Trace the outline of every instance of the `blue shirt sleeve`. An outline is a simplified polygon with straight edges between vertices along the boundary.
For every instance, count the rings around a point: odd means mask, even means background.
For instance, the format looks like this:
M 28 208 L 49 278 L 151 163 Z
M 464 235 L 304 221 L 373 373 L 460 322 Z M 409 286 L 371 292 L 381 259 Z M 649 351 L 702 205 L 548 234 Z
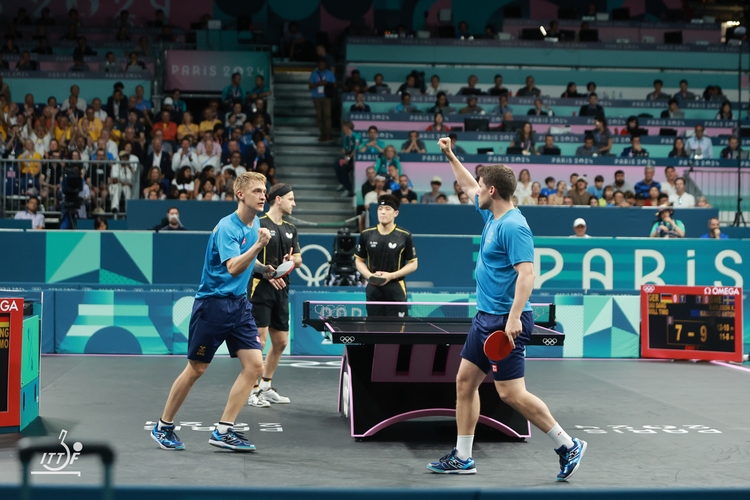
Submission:
M 478 192 L 475 196 L 474 204 L 475 208 L 477 211 L 482 217 L 485 223 L 489 220 L 492 215 L 492 214 L 489 210 L 481 209 L 479 207 L 479 203 Z
M 534 262 L 534 249 L 533 236 L 528 225 L 514 221 L 509 224 L 502 226 L 500 236 L 502 239 L 504 247 L 507 249 L 509 262 L 514 266 L 520 263 L 527 262 Z
M 215 243 L 222 264 L 225 264 L 229 259 L 240 256 L 241 253 L 239 235 L 228 227 L 218 226 L 214 235 Z

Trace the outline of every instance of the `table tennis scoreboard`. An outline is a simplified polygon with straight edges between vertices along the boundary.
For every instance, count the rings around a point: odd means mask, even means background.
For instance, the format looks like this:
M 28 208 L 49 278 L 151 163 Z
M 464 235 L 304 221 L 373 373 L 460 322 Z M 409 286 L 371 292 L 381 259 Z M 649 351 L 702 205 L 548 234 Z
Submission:
M 743 362 L 742 297 L 743 292 L 741 287 L 704 286 L 643 285 L 640 292 L 641 314 L 641 357 L 648 358 L 703 360 Z

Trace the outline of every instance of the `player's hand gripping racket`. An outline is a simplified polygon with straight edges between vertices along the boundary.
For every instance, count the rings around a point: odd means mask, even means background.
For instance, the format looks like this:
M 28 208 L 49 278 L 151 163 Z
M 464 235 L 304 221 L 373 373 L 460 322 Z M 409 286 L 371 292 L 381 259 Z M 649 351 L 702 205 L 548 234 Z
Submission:
M 293 249 L 290 249 L 288 256 L 288 260 L 286 260 L 276 268 L 276 270 L 272 278 L 275 279 L 286 277 L 289 273 L 290 274 L 295 267 L 295 265 L 292 259 L 292 255 Z
M 387 282 L 387 278 L 384 276 L 377 274 L 371 274 L 368 280 L 369 283 L 377 286 L 381 286 Z
M 498 330 L 489 335 L 484 344 L 484 351 L 486 356 L 492 361 L 499 361 L 505 358 L 513 350 L 514 346 L 504 331 Z

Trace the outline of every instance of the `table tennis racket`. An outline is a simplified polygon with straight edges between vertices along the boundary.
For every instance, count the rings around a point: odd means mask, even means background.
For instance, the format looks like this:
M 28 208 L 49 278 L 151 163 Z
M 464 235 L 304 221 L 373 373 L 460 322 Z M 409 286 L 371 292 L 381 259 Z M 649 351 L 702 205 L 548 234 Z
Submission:
M 295 266 L 294 261 L 285 261 L 277 267 L 275 272 L 272 278 L 282 278 L 286 276 L 291 273 Z
M 489 335 L 484 344 L 484 354 L 492 361 L 499 361 L 503 359 L 513 350 L 513 346 L 504 331 L 498 330 Z
M 371 284 L 379 286 L 385 284 L 387 280 L 387 278 L 383 276 L 374 274 L 373 274 L 368 278 L 368 282 Z

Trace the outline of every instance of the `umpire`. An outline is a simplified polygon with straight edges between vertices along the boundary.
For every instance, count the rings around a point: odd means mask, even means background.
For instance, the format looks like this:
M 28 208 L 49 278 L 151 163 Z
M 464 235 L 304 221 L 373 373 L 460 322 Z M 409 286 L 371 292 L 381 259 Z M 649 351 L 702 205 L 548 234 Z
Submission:
M 418 269 L 418 262 L 411 232 L 396 226 L 395 222 L 401 202 L 393 194 L 383 194 L 378 199 L 378 225 L 362 231 L 355 254 L 357 271 L 367 280 L 366 297 L 368 302 L 406 302 L 406 289 L 403 278 Z M 394 316 L 403 317 L 407 316 L 407 305 L 385 305 L 367 304 L 367 316 Z

